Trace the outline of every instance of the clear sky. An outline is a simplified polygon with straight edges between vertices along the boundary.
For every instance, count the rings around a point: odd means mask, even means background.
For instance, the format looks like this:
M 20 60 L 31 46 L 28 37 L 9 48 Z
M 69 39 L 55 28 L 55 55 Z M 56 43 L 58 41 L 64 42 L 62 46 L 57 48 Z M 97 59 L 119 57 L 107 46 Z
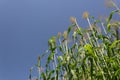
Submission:
M 85 20 L 82 21 L 82 12 L 87 11 L 92 15 L 98 16 L 102 14 L 106 15 L 111 11 L 106 9 L 104 4 L 104 0 L 0 0 L 0 80 L 28 80 L 29 70 L 29 68 L 36 64 L 38 55 L 39 55 L 47 49 L 47 40 L 52 36 L 57 34 L 57 32 L 62 32 L 67 29 L 70 24 L 69 20 L 70 16 L 74 16 L 77 17 L 79 24 L 82 26 L 87 25 L 83 23 Z

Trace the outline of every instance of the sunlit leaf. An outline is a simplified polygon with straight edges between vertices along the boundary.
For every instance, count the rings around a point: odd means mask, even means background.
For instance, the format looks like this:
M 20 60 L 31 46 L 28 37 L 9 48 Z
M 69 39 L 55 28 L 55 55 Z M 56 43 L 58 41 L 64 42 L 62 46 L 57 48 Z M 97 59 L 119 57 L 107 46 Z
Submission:
M 118 43 L 120 43 L 120 40 L 118 40 L 114 41 L 111 45 L 110 48 L 112 48 Z

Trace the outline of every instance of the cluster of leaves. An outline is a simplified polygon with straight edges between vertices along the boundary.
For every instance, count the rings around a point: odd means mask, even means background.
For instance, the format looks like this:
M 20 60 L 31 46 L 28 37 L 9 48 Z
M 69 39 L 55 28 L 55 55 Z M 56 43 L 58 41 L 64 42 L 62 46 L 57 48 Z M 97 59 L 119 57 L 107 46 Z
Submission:
M 79 26 L 75 17 L 71 17 L 70 20 L 72 23 L 71 27 L 70 25 L 67 31 L 63 31 L 65 32 L 62 34 L 59 32 L 57 36 L 55 36 L 51 37 L 48 41 L 49 48 L 47 52 L 42 55 L 38 57 L 38 64 L 36 65 L 38 69 L 38 78 L 37 76 L 36 80 L 119 80 L 120 78 L 120 26 L 120 21 L 114 20 L 112 18 L 114 13 L 119 13 L 120 11 L 120 10 L 113 10 L 110 14 L 108 18 L 105 18 L 105 20 L 97 20 L 93 17 L 89 16 L 88 12 L 84 12 L 83 14 L 83 18 L 88 22 L 89 28 L 87 29 L 85 29 Z M 42 60 L 41 60 L 45 55 L 47 55 L 47 59 L 46 63 L 44 67 L 44 69 L 42 65 L 41 66 Z M 29 79 L 32 80 L 32 74 L 31 76 L 32 70 L 31 68 L 30 70 L 30 75 Z

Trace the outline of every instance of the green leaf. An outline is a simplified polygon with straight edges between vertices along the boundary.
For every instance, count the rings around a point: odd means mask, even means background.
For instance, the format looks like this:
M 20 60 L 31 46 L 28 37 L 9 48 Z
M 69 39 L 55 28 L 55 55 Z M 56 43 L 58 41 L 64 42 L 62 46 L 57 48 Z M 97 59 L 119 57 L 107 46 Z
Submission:
M 47 62 L 48 65 L 52 59 L 53 61 L 54 54 L 56 53 L 52 52 L 48 57 Z
M 82 36 L 83 35 L 81 31 L 84 30 L 83 28 L 79 27 L 76 31 L 76 33 Z
M 87 50 L 88 50 L 89 53 L 93 53 L 93 50 L 91 45 L 89 44 L 87 44 L 83 47 Z
M 59 49 L 63 54 L 64 52 L 64 51 L 61 45 L 60 44 Z
M 78 32 L 74 31 L 72 36 L 74 41 L 77 39 L 77 33 Z
M 44 72 L 43 73 L 42 71 L 41 76 L 43 79 L 43 80 L 47 80 L 46 76 Z
M 51 80 L 55 80 L 55 77 L 52 77 Z
M 47 80 L 51 80 L 49 79 L 53 76 L 52 75 L 55 71 L 56 70 L 52 70 L 52 72 L 51 70 L 48 76 Z
M 116 44 L 120 42 L 120 40 L 118 40 L 114 41 L 111 45 L 110 48 L 113 48 Z
M 89 16 L 89 18 L 94 19 L 94 16 Z
M 102 22 L 99 20 L 95 20 L 96 23 Z
M 58 60 L 62 60 L 63 62 L 63 57 L 62 56 L 58 56 Z
M 85 48 L 88 52 L 88 54 L 86 55 L 94 57 L 95 60 L 97 60 L 97 56 L 95 56 L 94 51 L 94 50 L 90 44 L 87 44 L 84 46 L 84 50 Z
M 69 26 L 67 32 L 67 34 L 69 34 L 71 30 L 72 26 Z
M 119 69 L 115 72 L 115 76 L 118 76 L 116 75 L 120 74 L 120 69 Z
M 119 12 L 119 10 L 114 10 L 110 13 L 107 23 L 110 23 L 111 19 L 112 19 L 113 15 L 115 12 Z
M 52 49 L 56 47 L 56 36 L 51 37 L 48 41 L 48 45 L 50 46 L 50 49 Z
M 112 24 L 108 23 L 107 26 L 108 31 L 110 31 L 111 25 Z
M 74 79 L 78 78 L 77 77 L 75 72 L 76 71 L 71 69 L 71 73 L 72 73 Z

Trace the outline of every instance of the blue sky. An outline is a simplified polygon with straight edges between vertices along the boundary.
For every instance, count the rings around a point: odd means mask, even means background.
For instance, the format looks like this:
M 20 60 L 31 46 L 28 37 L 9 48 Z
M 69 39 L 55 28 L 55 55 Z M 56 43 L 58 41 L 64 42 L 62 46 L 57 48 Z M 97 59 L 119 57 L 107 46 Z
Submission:
M 110 11 L 110 10 L 105 8 L 104 1 L 105 0 L 0 0 L 0 80 L 27 80 L 28 78 L 29 72 L 29 68 L 36 64 L 38 55 L 39 55 L 44 52 L 47 48 L 47 40 L 52 36 L 57 34 L 57 32 L 62 32 L 67 29 L 70 24 L 69 20 L 70 16 L 74 16 L 77 17 L 79 24 L 82 26 L 87 25 L 83 22 L 86 20 L 82 20 L 82 12 L 87 11 L 92 15 L 98 16 L 102 14 L 103 15 L 107 15 Z

